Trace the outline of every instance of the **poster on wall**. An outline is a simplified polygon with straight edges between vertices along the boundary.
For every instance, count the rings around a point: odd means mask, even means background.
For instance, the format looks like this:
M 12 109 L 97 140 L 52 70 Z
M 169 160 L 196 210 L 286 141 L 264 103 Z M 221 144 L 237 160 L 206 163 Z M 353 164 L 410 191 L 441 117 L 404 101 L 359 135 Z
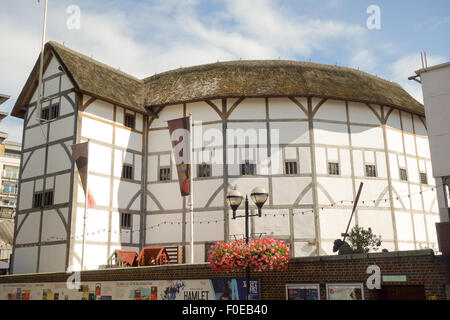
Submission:
M 245 279 L 205 279 L 203 280 L 169 280 L 147 281 L 125 281 L 83 282 L 78 289 L 68 289 L 65 282 L 57 283 L 0 284 L 0 300 L 246 300 L 246 283 Z M 254 300 L 259 300 L 261 295 L 260 290 L 260 284 L 258 279 L 250 279 L 249 299 Z
M 364 300 L 364 292 L 362 283 L 354 283 L 352 284 L 327 284 L 327 300 Z
M 320 300 L 320 285 L 318 284 L 287 284 L 286 287 L 286 299 L 289 300 Z

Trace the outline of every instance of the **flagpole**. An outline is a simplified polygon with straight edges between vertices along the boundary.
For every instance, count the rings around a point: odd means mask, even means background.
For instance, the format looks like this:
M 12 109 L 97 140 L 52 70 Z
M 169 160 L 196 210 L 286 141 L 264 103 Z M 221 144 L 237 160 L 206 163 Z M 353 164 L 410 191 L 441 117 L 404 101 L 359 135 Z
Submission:
M 82 272 L 85 268 L 84 263 L 84 257 L 86 238 L 86 225 L 87 213 L 89 190 L 89 183 L 88 185 L 89 177 L 89 167 L 88 163 L 87 164 L 86 182 L 85 201 L 84 207 L 83 226 L 83 236 L 82 249 L 81 264 L 81 268 Z M 89 139 L 88 141 L 88 155 L 89 153 Z M 89 156 L 87 160 L 88 161 L 89 161 Z
M 42 89 L 43 75 L 44 53 L 45 39 L 47 16 L 47 0 L 45 0 L 44 11 L 43 29 L 42 36 L 41 46 L 40 61 L 40 68 L 39 75 L 38 90 L 37 103 L 36 114 L 36 118 L 40 123 L 41 115 L 41 109 Z
M 194 219 L 193 184 L 193 180 L 194 154 L 193 149 L 194 151 L 193 134 L 193 130 L 192 113 L 189 114 L 190 128 L 190 146 L 191 158 L 189 182 L 190 200 L 190 236 L 191 258 L 191 264 L 195 263 L 194 262 L 194 224 L 193 219 Z

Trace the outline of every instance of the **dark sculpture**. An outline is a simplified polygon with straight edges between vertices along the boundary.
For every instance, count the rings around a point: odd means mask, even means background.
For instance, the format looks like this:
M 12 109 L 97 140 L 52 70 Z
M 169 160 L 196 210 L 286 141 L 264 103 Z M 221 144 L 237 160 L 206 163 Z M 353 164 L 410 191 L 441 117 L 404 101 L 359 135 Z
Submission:
M 337 239 L 334 241 L 333 252 L 338 252 L 339 255 L 348 254 L 354 253 L 353 252 L 353 251 L 349 244 L 346 242 L 340 239 Z

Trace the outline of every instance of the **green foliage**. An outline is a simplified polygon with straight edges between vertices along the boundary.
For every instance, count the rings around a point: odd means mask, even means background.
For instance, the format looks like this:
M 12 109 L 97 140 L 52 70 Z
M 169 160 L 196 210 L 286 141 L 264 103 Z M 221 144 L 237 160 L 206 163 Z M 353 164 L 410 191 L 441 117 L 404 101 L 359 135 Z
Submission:
M 381 240 L 381 236 L 377 236 L 373 234 L 372 230 L 370 227 L 366 230 L 363 228 L 355 225 L 351 231 L 348 240 L 352 252 L 348 253 L 367 253 L 372 250 L 374 251 L 378 250 L 381 245 L 382 241 Z

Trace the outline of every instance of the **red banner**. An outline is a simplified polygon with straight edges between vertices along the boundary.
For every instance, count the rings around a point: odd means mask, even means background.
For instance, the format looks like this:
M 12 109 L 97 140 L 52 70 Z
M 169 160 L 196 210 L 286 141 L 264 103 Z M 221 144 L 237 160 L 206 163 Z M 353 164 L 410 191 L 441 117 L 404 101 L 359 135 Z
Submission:
M 185 117 L 168 121 L 168 126 L 173 149 L 173 152 L 176 164 L 180 188 L 181 195 L 186 196 L 190 195 L 191 164 L 190 117 Z

